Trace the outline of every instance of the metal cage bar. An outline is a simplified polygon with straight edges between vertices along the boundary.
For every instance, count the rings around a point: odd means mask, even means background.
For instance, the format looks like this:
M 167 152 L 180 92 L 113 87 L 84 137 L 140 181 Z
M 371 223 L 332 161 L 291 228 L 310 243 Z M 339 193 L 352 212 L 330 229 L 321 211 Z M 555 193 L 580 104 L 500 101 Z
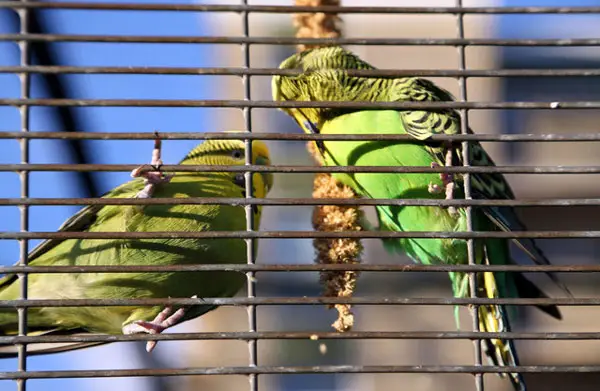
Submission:
M 420 46 L 424 45 L 439 46 L 515 46 L 538 47 L 585 47 L 596 46 L 600 45 L 600 39 L 596 38 L 564 39 L 498 39 L 476 38 L 463 39 L 451 38 L 420 38 L 412 39 L 399 38 L 395 39 L 385 38 L 303 38 L 281 37 L 239 37 L 217 36 L 202 37 L 194 36 L 139 36 L 127 35 L 111 36 L 107 35 L 61 34 L 33 34 L 0 34 L 0 41 L 15 41 L 58 42 L 100 42 L 123 43 L 166 43 L 209 44 L 229 44 L 233 45 L 250 44 L 273 45 L 295 45 L 299 44 L 314 45 L 333 45 L 390 46 Z
M 600 365 L 564 366 L 538 365 L 520 366 L 516 367 L 508 366 L 503 367 L 495 366 L 475 366 L 463 365 L 459 366 L 441 365 L 417 365 L 413 366 L 387 365 L 368 366 L 358 365 L 322 365 L 318 366 L 299 366 L 217 367 L 171 368 L 146 369 L 100 370 L 72 370 L 56 371 L 0 372 L 0 380 L 7 379 L 49 379 L 74 378 L 139 377 L 172 376 L 223 375 L 296 374 L 362 374 L 366 373 L 407 374 L 427 373 L 434 374 L 486 374 L 519 372 L 526 373 L 591 373 L 600 372 Z
M 235 139 L 297 141 L 327 140 L 350 141 L 360 140 L 365 141 L 398 141 L 420 143 L 410 136 L 402 134 L 398 135 L 382 134 L 366 135 L 360 134 L 351 135 L 333 134 L 312 134 L 300 133 L 296 134 L 274 133 L 253 133 L 242 136 L 231 133 L 208 132 L 204 133 L 180 132 L 161 132 L 161 139 L 168 140 L 198 140 L 221 139 Z M 430 136 L 432 141 L 474 141 L 497 142 L 563 142 L 600 141 L 600 133 L 561 134 L 553 133 L 549 134 L 470 134 L 444 135 L 438 134 Z M 55 132 L 40 132 L 24 133 L 20 132 L 0 132 L 0 139 L 78 139 L 101 140 L 150 140 L 156 137 L 148 133 L 128 132 L 96 132 L 92 133 L 76 132 L 71 133 Z
M 167 231 L 139 232 L 40 232 L 0 232 L 0 239 L 11 239 L 15 240 L 30 239 L 109 239 L 190 238 L 223 238 L 256 239 L 266 238 L 277 239 L 348 238 L 361 238 L 365 239 L 384 238 L 456 238 L 461 239 L 494 238 L 510 239 L 521 238 L 552 238 L 556 239 L 579 238 L 586 239 L 600 238 L 600 231 L 538 231 L 533 230 L 529 231 L 461 231 L 457 232 L 437 231 L 404 231 L 400 232 L 380 231 L 328 231 L 324 232 L 304 231 L 219 231 L 185 232 Z
M 258 339 L 248 339 L 249 367 L 254 368 L 258 366 Z M 251 303 L 247 308 L 249 332 L 257 332 L 257 307 Z M 247 296 L 249 299 L 256 298 L 256 280 L 254 271 L 249 271 L 246 273 L 247 279 Z M 253 172 L 249 171 L 245 171 L 244 175 L 245 181 L 245 199 L 251 199 L 254 197 L 253 188 Z M 245 205 L 246 230 L 251 233 L 255 231 L 254 222 L 253 205 Z M 255 240 L 251 238 L 246 239 L 247 261 L 248 265 L 255 265 Z M 245 131 L 250 134 L 252 133 L 252 107 L 250 106 L 242 109 Z M 242 81 L 245 101 L 251 102 L 251 83 L 250 74 L 242 75 Z M 245 166 L 253 166 L 252 139 L 245 139 Z M 241 44 L 243 60 L 243 69 L 251 69 L 250 58 L 250 45 L 246 43 Z M 243 36 L 247 38 L 250 37 L 249 14 L 248 10 L 241 13 L 242 22 Z M 258 373 L 249 373 L 248 378 L 250 391 L 258 391 Z M 241 5 L 247 5 L 247 0 L 241 0 Z
M 238 76 L 248 75 L 253 76 L 291 75 L 298 75 L 300 71 L 291 69 L 263 68 L 211 67 L 196 68 L 190 67 L 168 67 L 150 66 L 146 67 L 98 66 L 66 66 L 30 65 L 25 67 L 13 66 L 0 66 L 0 73 L 31 73 L 54 74 L 145 74 L 168 75 L 205 75 Z M 348 70 L 348 74 L 353 76 L 399 77 L 406 76 L 431 77 L 565 77 L 583 77 L 600 76 L 600 69 L 582 69 L 466 69 L 462 70 L 404 69 Z
M 453 340 L 468 340 L 480 338 L 499 338 L 517 340 L 556 340 L 573 341 L 599 339 L 600 332 L 499 332 L 495 333 L 489 332 L 450 332 L 416 331 L 388 332 L 350 331 L 342 334 L 337 332 L 290 332 L 264 331 L 262 332 L 197 332 L 166 334 L 138 335 L 134 334 L 126 335 L 75 335 L 71 336 L 63 335 L 50 335 L 42 337 L 36 336 L 18 336 L 0 337 L 0 342 L 9 344 L 45 342 L 57 343 L 62 342 L 124 342 L 153 340 L 158 341 L 213 340 L 248 340 L 252 339 L 271 340 L 304 340 L 314 338 L 321 340 L 343 340 L 347 339 L 358 340 L 414 339 Z
M 286 297 L 262 297 L 246 298 L 195 298 L 179 299 L 171 298 L 141 299 L 38 299 L 16 300 L 0 300 L 0 308 L 18 308 L 87 306 L 91 307 L 106 306 L 142 306 L 175 305 L 187 306 L 194 305 L 235 306 L 264 305 L 304 305 L 327 304 L 386 305 L 452 306 L 457 305 L 461 306 L 478 305 L 502 305 L 521 306 L 544 305 L 595 306 L 600 305 L 600 298 L 479 298 L 408 298 L 386 297 L 379 298 L 363 297 L 344 298 L 330 297 L 304 297 L 300 298 Z
M 174 265 L 140 266 L 136 265 L 124 266 L 5 266 L 0 269 L 3 273 L 41 274 L 46 273 L 116 273 L 163 272 L 169 271 L 178 272 L 207 271 L 233 271 L 246 272 L 250 271 L 261 272 L 272 272 L 331 271 L 353 271 L 386 272 L 482 272 L 488 271 L 499 272 L 520 272 L 535 273 L 558 272 L 583 273 L 595 273 L 600 272 L 600 265 L 484 265 L 480 264 L 472 265 L 438 265 L 404 264 L 397 265 L 385 264 L 296 264 L 291 265 L 275 264 L 265 264 L 243 265 L 235 264 L 224 266 L 220 264 L 204 264 L 200 265 Z
M 482 339 L 473 339 L 474 360 L 474 364 L 477 368 L 482 366 Z M 469 295 L 473 298 L 478 297 L 478 276 L 477 272 L 471 272 L 468 274 L 469 284 Z M 468 109 L 459 109 L 461 124 L 460 133 L 464 135 L 468 134 L 469 122 Z M 467 79 L 463 76 L 458 77 L 459 93 L 459 101 L 464 102 L 468 101 L 467 92 Z M 472 317 L 472 328 L 474 332 L 480 332 L 479 309 L 478 304 L 471 307 Z M 473 265 L 477 264 L 475 257 L 475 250 L 474 239 L 467 239 L 467 248 L 468 264 Z M 470 166 L 470 146 L 468 141 L 463 141 L 461 145 L 462 147 L 462 158 L 463 166 L 467 167 Z M 466 70 L 466 53 L 464 45 L 458 45 L 457 50 L 459 70 Z M 464 40 L 465 36 L 464 25 L 464 14 L 458 13 L 456 17 L 458 39 Z M 471 178 L 470 173 L 466 173 L 463 178 L 464 194 L 465 200 L 471 200 Z M 465 207 L 466 217 L 467 217 L 466 226 L 467 231 L 473 232 L 473 207 L 469 205 Z M 474 377 L 475 383 L 475 387 L 477 391 L 484 391 L 485 387 L 483 373 L 475 373 Z M 449 144 L 448 149 L 446 166 L 452 165 L 452 157 L 453 151 L 452 144 Z M 456 0 L 456 6 L 463 9 L 463 4 L 462 0 Z
M 568 109 L 600 109 L 600 101 L 531 102 L 459 102 L 455 101 L 433 102 L 364 102 L 360 101 L 350 102 L 328 101 L 317 102 L 297 101 L 275 102 L 271 101 L 255 100 L 251 102 L 244 100 L 181 100 L 139 99 L 39 99 L 34 98 L 26 99 L 7 99 L 0 99 L 0 105 L 10 105 L 17 106 L 27 104 L 31 106 L 66 106 L 89 107 L 199 107 L 222 108 L 238 108 L 242 109 L 247 107 L 256 108 L 318 108 L 375 109 L 395 109 L 400 110 L 423 109 L 516 109 L 524 110 L 537 109 L 563 110 Z
M 161 170 L 165 172 L 247 172 L 296 173 L 472 173 L 534 174 L 600 174 L 600 166 L 466 166 L 427 167 L 417 166 L 404 166 L 400 167 L 384 166 L 314 166 L 292 165 L 272 165 L 268 166 L 256 165 L 235 166 L 227 165 L 162 165 Z M 136 165 L 128 164 L 52 164 L 23 163 L 19 164 L 0 164 L 0 171 L 19 172 L 42 171 L 94 171 L 103 172 L 128 171 L 134 169 Z
M 39 3 L 35 2 L 22 4 L 15 4 L 11 1 L 0 1 L 0 8 L 6 8 L 23 9 L 27 8 L 46 9 L 115 10 L 125 11 L 130 10 L 158 11 L 197 12 L 270 13 L 281 13 L 286 14 L 298 12 L 315 12 L 343 14 L 429 14 L 550 14 L 593 14 L 600 13 L 600 7 L 589 6 L 559 7 L 546 6 L 508 7 L 465 7 L 461 6 L 447 7 L 432 7 L 364 6 L 302 6 L 250 5 L 246 3 L 226 5 L 212 4 L 176 4 L 164 3 L 150 4 L 128 3 L 99 3 L 77 2 L 65 2 Z
M 219 197 L 193 198 L 182 200 L 175 198 L 157 198 L 150 199 L 87 198 L 30 198 L 26 199 L 16 198 L 0 198 L 0 206 L 15 206 L 19 205 L 52 206 L 85 205 L 168 205 L 176 203 L 180 204 L 227 205 L 259 205 L 263 206 L 306 205 L 312 206 L 321 205 L 385 205 L 408 206 L 472 206 L 476 207 L 489 206 L 513 206 L 524 207 L 547 206 L 600 206 L 600 198 L 537 199 L 507 200 L 462 200 L 458 199 L 437 201 L 425 199 L 355 199 L 321 198 L 317 199 L 295 198 L 271 198 L 259 199 Z
M 31 74 L 25 73 L 19 73 L 20 89 L 20 97 L 24 100 L 30 99 L 30 88 Z M 29 132 L 30 124 L 30 109 L 29 104 L 25 103 L 19 106 L 19 110 L 21 122 L 21 132 Z M 18 336 L 27 336 L 27 307 L 17 307 L 18 319 Z M 31 57 L 30 42 L 24 41 L 19 41 L 18 45 L 20 50 L 20 66 L 29 66 Z M 17 345 L 18 359 L 18 372 L 27 373 L 27 345 L 23 343 Z M 24 8 L 17 11 L 20 25 L 19 30 L 19 34 L 25 35 L 29 33 L 29 9 Z M 29 205 L 19 205 L 20 213 L 20 228 L 21 232 L 29 232 Z M 29 198 L 29 172 L 21 171 L 19 173 L 21 189 L 20 196 L 23 200 Z M 20 256 L 18 265 L 27 266 L 28 260 L 28 239 L 24 238 L 19 241 Z M 24 138 L 19 140 L 21 152 L 21 164 L 29 164 L 29 140 Z M 28 274 L 19 274 L 20 288 L 20 296 L 23 301 L 26 301 L 28 297 Z M 16 379 L 18 391 L 26 391 L 26 378 Z M 23 4 L 28 0 L 21 0 Z

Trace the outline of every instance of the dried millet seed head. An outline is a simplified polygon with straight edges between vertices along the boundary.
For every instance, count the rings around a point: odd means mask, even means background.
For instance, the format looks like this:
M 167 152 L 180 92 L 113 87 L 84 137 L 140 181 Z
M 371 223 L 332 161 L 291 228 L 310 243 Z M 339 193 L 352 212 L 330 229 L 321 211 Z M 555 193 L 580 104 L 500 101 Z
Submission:
M 338 231 L 354 231 L 361 230 L 359 223 L 359 210 L 357 206 L 339 206 L 326 205 L 315 207 L 313 214 L 313 226 L 315 230 L 327 232 Z M 362 250 L 362 246 L 359 240 L 350 238 L 322 239 L 316 238 L 313 243 L 317 256 L 315 262 L 325 264 L 348 264 L 359 263 Z M 341 20 L 336 14 L 314 13 L 296 13 L 293 22 L 297 30 L 296 38 L 333 38 L 340 37 L 341 33 L 340 26 Z M 321 281 L 325 286 L 324 295 L 330 297 L 350 297 L 354 290 L 358 273 L 354 272 L 329 272 L 321 273 Z M 314 181 L 313 198 L 338 198 L 347 199 L 356 197 L 352 189 L 339 183 L 330 174 L 317 174 Z M 349 331 L 355 321 L 349 305 L 338 304 L 334 306 L 338 312 L 338 319 L 331 325 L 338 331 Z M 300 6 L 340 6 L 340 0 L 296 0 L 295 5 Z M 309 151 L 318 164 L 323 165 L 323 160 L 315 142 L 311 141 L 307 145 Z M 296 46 L 299 51 L 318 46 L 301 44 Z

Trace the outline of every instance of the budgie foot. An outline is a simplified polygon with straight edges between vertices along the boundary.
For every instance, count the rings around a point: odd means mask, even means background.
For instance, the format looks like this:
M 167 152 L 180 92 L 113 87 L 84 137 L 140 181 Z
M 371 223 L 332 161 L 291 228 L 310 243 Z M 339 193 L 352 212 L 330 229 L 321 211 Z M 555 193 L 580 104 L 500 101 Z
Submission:
M 442 180 L 443 186 L 445 193 L 445 200 L 452 200 L 453 198 L 454 186 L 455 188 L 454 178 L 452 173 L 440 173 L 440 179 Z M 430 183 L 428 187 L 428 191 L 433 194 L 438 194 L 443 191 L 441 187 L 436 184 Z M 452 206 L 448 206 L 448 210 L 451 215 L 456 215 L 457 213 L 456 208 Z M 436 167 L 440 167 L 439 163 L 433 162 L 431 164 L 432 168 Z M 451 154 L 445 157 L 451 159 Z
M 174 312 L 171 306 L 167 306 L 151 321 L 135 321 L 123 327 L 122 331 L 125 335 L 142 333 L 153 334 L 160 334 L 165 330 L 179 323 L 185 314 L 186 310 L 185 308 L 181 308 Z M 146 345 L 146 350 L 149 354 L 156 346 L 159 341 L 148 341 Z M 197 298 L 197 296 L 192 296 L 192 298 Z
M 160 166 L 162 165 L 161 154 L 161 141 L 158 132 L 154 132 L 156 137 L 152 154 L 152 159 L 150 165 L 144 165 L 134 169 L 131 173 L 131 177 L 135 178 L 137 177 L 141 177 L 145 178 L 145 187 L 139 192 L 137 194 L 135 198 L 149 198 L 151 197 L 156 185 L 163 183 L 168 183 L 171 179 L 173 175 L 166 175 L 160 171 Z

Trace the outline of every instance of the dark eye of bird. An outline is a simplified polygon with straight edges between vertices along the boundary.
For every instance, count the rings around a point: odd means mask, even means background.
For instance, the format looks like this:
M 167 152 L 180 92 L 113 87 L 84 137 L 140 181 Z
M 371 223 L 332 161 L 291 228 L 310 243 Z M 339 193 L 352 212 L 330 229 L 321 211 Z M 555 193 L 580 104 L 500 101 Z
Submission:
M 235 150 L 233 150 L 231 154 L 233 158 L 237 159 L 241 159 L 244 155 L 244 151 L 237 149 Z
M 234 178 L 234 183 L 239 186 L 243 188 L 245 187 L 245 178 L 243 173 L 237 173 Z

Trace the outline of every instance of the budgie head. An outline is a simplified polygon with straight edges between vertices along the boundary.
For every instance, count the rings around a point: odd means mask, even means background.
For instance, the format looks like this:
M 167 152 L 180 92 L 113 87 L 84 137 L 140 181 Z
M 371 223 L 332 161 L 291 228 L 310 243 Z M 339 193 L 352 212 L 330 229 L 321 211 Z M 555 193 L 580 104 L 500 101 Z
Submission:
M 245 165 L 245 142 L 242 140 L 226 139 L 214 139 L 205 141 L 192 150 L 188 154 L 179 164 L 183 164 L 241 165 Z M 257 198 L 264 198 L 273 186 L 273 174 L 268 172 L 253 173 L 253 195 Z M 270 165 L 271 162 L 268 148 L 265 143 L 259 140 L 252 141 L 252 164 L 257 165 Z M 243 187 L 245 182 L 243 173 L 238 172 L 236 173 L 230 173 L 235 183 Z M 244 132 L 238 132 L 241 134 L 247 134 Z
M 309 49 L 289 57 L 280 64 L 279 69 L 295 69 L 303 72 L 297 76 L 275 75 L 272 80 L 272 96 L 274 101 L 348 101 L 355 100 L 360 93 L 360 87 L 351 83 L 348 83 L 349 79 L 345 70 L 352 69 L 374 69 L 371 65 L 363 61 L 353 53 L 338 46 Z M 282 108 L 283 111 L 292 116 L 303 130 L 308 133 L 318 133 L 321 123 L 331 114 L 341 110 L 333 108 Z

